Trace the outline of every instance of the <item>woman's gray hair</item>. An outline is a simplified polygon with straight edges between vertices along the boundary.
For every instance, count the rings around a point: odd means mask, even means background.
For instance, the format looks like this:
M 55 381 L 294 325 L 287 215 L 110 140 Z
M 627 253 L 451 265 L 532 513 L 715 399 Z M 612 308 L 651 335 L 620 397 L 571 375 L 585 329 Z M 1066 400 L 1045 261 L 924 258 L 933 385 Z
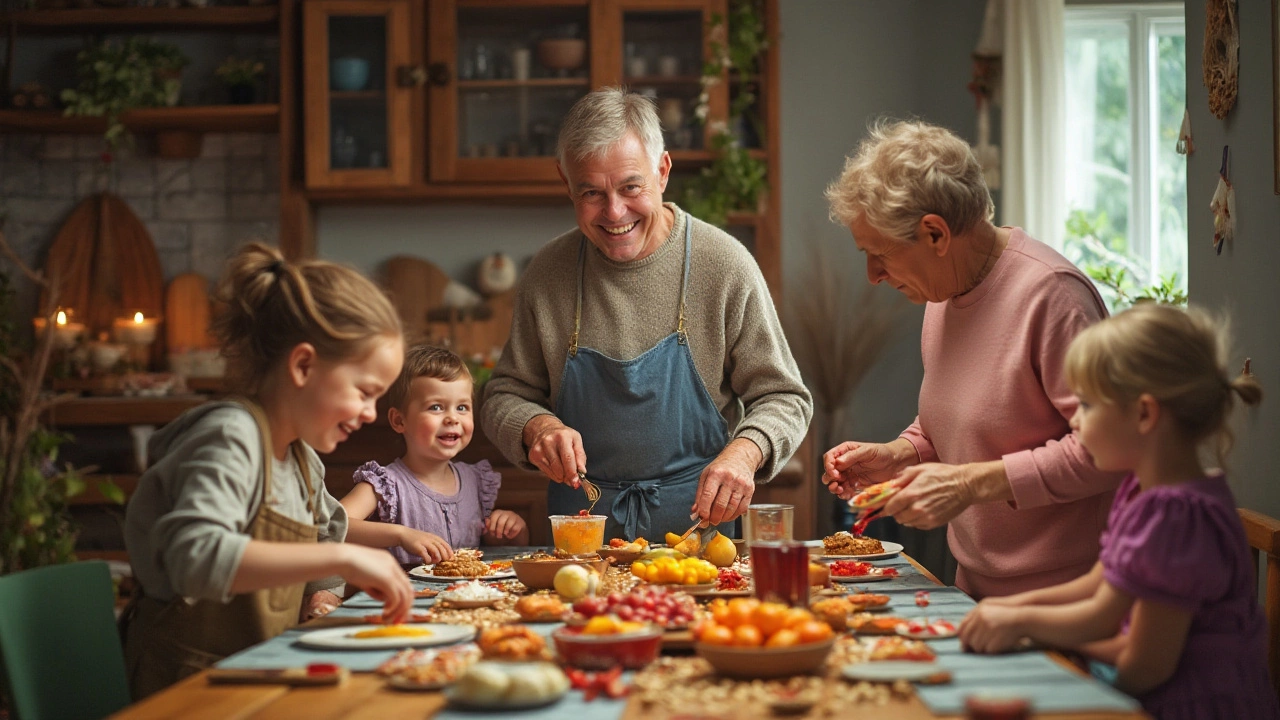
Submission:
M 559 134 L 556 154 L 558 163 L 564 168 L 566 159 L 581 160 L 602 157 L 630 132 L 634 132 L 644 146 L 652 168 L 656 173 L 665 147 L 655 101 L 643 95 L 628 92 L 618 87 L 606 87 L 589 93 L 574 104 L 564 119 Z
M 825 193 L 833 220 L 847 226 L 860 217 L 880 232 L 903 241 L 914 242 L 920 219 L 927 214 L 937 214 L 945 220 L 953 233 L 966 233 L 983 220 L 990 221 L 994 218 L 994 205 L 983 177 L 982 170 L 967 142 L 945 128 L 919 121 L 894 121 L 882 119 L 874 122 L 855 153 L 847 158 L 840 177 L 828 186 Z

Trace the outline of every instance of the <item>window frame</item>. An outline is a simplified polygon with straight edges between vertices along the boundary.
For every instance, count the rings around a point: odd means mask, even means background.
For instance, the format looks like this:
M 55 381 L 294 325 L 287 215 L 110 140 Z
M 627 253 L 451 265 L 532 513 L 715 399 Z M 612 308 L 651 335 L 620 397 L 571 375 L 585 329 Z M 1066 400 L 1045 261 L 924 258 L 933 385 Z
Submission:
M 1098 4 L 1068 3 L 1064 10 L 1064 36 L 1073 24 L 1080 24 L 1124 21 L 1128 27 L 1129 51 L 1129 84 L 1127 100 L 1130 108 L 1130 212 L 1128 232 L 1132 256 L 1142 258 L 1151 271 L 1151 281 L 1156 282 L 1162 274 L 1158 258 L 1159 244 L 1158 201 L 1155 185 L 1159 131 L 1152 123 L 1157 120 L 1159 99 L 1153 90 L 1158 87 L 1158 63 L 1154 62 L 1161 30 L 1180 29 L 1185 38 L 1185 4 L 1181 2 L 1155 2 L 1151 3 Z M 1187 272 L 1179 269 L 1179 278 L 1185 285 Z

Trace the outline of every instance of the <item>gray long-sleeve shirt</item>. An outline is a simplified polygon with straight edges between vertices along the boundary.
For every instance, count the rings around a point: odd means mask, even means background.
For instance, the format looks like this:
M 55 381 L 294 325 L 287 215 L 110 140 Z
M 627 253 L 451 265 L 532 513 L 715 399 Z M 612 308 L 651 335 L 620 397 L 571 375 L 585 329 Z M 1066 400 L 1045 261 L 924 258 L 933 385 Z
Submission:
M 148 446 L 153 465 L 143 474 L 126 510 L 125 541 L 136 576 L 149 597 L 166 601 L 176 596 L 227 602 L 234 596 L 229 590 L 250 537 L 245 533 L 260 504 L 263 454 L 261 436 L 251 414 L 234 403 L 209 403 L 188 411 L 156 433 Z M 283 461 L 272 458 L 272 482 L 268 506 L 293 520 L 311 524 L 299 468 L 292 452 Z M 304 449 L 319 508 L 319 541 L 342 542 L 348 525 L 344 508 L 324 489 L 324 466 L 313 449 Z M 308 584 L 307 593 L 341 585 L 341 578 L 329 578 Z
M 655 252 L 639 261 L 613 262 L 588 243 L 584 275 L 582 324 L 578 343 L 620 360 L 633 359 L 676 330 L 684 250 L 685 222 L 692 222 L 692 253 L 686 303 L 686 327 L 697 371 L 734 437 L 749 438 L 761 448 L 765 460 L 756 482 L 766 482 L 777 473 L 802 442 L 812 415 L 812 400 L 791 353 L 766 284 L 754 258 L 737 239 L 667 203 L 676 215 L 671 234 Z M 580 231 L 575 229 L 551 241 L 530 262 L 518 290 L 509 341 L 485 389 L 481 420 L 484 431 L 510 461 L 530 470 L 521 433 L 530 418 L 554 411 L 574 323 Z

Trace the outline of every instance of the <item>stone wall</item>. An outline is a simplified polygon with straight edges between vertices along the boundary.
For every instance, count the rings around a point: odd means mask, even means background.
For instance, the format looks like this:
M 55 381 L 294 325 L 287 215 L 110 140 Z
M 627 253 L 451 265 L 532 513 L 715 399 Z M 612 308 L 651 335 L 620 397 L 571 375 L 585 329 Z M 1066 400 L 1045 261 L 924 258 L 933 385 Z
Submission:
M 41 267 L 53 239 L 72 209 L 88 194 L 109 190 L 123 197 L 149 229 L 167 281 L 185 272 L 197 272 L 214 282 L 233 248 L 252 238 L 277 242 L 279 210 L 279 171 L 277 135 L 271 134 L 206 134 L 200 157 L 189 160 L 156 159 L 140 137 L 135 150 L 121 151 L 111 163 L 103 163 L 101 136 L 43 135 L 0 135 L 0 213 L 7 213 L 4 234 L 25 262 Z M 16 299 L 12 317 L 25 327 L 37 311 L 35 294 L 26 282 L 15 278 Z

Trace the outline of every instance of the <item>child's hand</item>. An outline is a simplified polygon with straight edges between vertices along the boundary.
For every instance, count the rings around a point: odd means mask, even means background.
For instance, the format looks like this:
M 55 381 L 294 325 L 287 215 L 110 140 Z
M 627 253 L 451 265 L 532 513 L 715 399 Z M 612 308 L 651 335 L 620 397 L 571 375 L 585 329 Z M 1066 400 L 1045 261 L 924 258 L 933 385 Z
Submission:
M 341 559 L 342 570 L 339 574 L 352 586 L 362 589 L 375 599 L 384 602 L 383 619 L 389 623 L 400 623 L 407 619 L 412 609 L 413 601 L 413 588 L 399 564 L 390 553 L 383 549 L 368 548 L 346 543 L 337 544 Z
M 493 510 L 485 524 L 485 534 L 496 539 L 512 540 L 519 536 L 526 528 L 526 524 L 522 517 L 516 513 L 508 510 Z
M 1015 649 L 1020 643 L 1025 633 L 1020 626 L 1021 609 L 989 602 L 984 600 L 968 613 L 959 626 L 959 636 L 963 646 L 968 650 L 979 653 L 999 653 Z
M 400 546 L 410 555 L 422 557 L 426 561 L 430 563 L 436 563 L 453 558 L 453 550 L 447 541 L 434 534 L 406 527 L 401 534 Z

